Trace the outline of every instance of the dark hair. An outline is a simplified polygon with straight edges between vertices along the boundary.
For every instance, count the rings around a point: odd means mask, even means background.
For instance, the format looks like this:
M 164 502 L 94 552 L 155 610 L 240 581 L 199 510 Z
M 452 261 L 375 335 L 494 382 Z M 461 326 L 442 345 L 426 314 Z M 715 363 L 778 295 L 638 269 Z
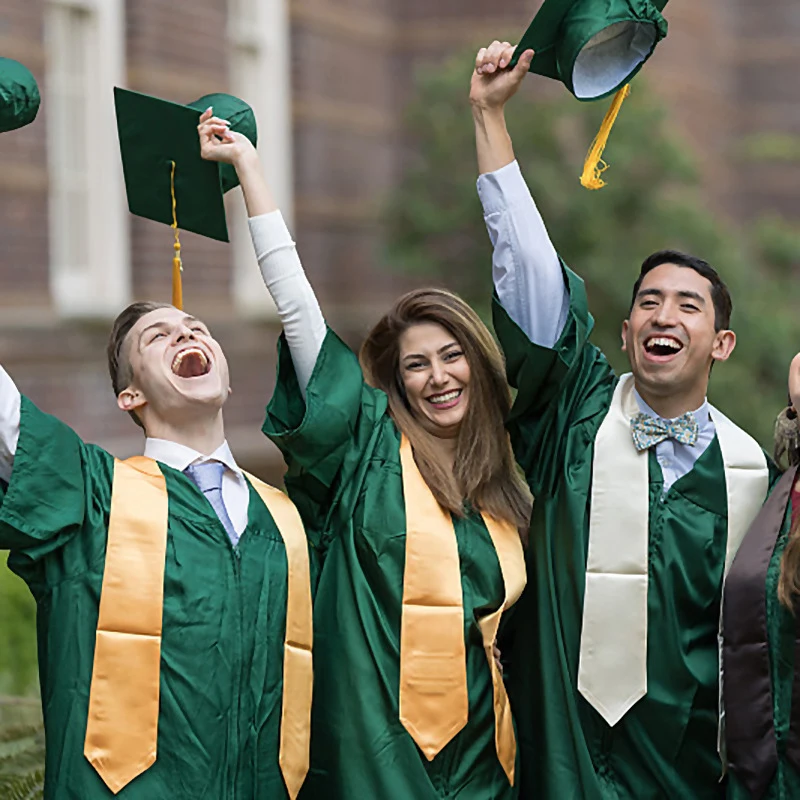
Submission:
M 490 332 L 471 307 L 455 294 L 441 289 L 420 289 L 405 294 L 376 325 L 362 345 L 360 359 L 367 382 L 387 394 L 392 418 L 411 443 L 416 462 L 425 481 L 440 504 L 456 516 L 464 516 L 465 500 L 475 509 L 516 525 L 525 541 L 532 503 L 530 493 L 516 466 L 504 420 L 511 407 L 511 394 L 506 380 L 503 357 Z M 455 338 L 463 350 L 470 369 L 470 400 L 457 438 L 456 453 L 452 470 L 441 461 L 432 435 L 420 424 L 409 407 L 400 370 L 400 337 L 410 326 L 430 321 L 442 326 Z
M 697 257 L 673 250 L 662 250 L 654 253 L 646 258 L 642 264 L 639 276 L 633 288 L 631 303 L 629 311 L 633 309 L 639 291 L 644 278 L 648 273 L 659 266 L 666 264 L 673 264 L 693 270 L 710 282 L 711 286 L 711 295 L 715 312 L 715 331 L 729 329 L 732 312 L 732 301 L 729 290 L 715 269 L 707 262 Z
M 126 388 L 130 385 L 133 377 L 127 351 L 123 352 L 125 342 L 130 331 L 139 319 L 152 311 L 162 308 L 169 308 L 170 304 L 151 301 L 132 303 L 119 314 L 113 324 L 107 347 L 107 355 L 109 371 L 113 390 L 116 398 Z M 144 427 L 135 412 L 128 412 L 139 427 Z

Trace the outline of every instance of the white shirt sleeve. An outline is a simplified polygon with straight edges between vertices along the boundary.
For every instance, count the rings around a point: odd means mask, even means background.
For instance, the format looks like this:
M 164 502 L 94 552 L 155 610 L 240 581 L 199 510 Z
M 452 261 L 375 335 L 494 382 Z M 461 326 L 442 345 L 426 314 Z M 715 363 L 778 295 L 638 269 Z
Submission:
M 285 224 L 281 212 L 275 211 L 249 219 L 250 232 L 263 279 L 274 301 L 282 323 L 301 391 L 304 396 L 327 332 L 326 324 L 316 297 L 304 271 L 293 240 Z
M 20 393 L 12 379 L 0 365 L 0 479 L 8 482 L 11 476 L 19 435 L 20 427 L 21 400 Z
M 494 287 L 500 302 L 511 318 L 534 343 L 546 347 L 554 347 L 564 327 L 569 309 L 569 295 L 565 285 L 560 260 L 521 172 L 518 163 L 514 162 L 494 172 L 483 174 L 478 178 L 477 187 L 484 211 L 484 218 L 494 250 L 492 267 Z

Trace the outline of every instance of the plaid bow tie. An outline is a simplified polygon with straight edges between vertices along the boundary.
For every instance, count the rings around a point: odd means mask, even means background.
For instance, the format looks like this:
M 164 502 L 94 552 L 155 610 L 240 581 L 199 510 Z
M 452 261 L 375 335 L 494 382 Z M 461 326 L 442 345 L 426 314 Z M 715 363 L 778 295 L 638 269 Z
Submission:
M 669 438 L 686 445 L 692 446 L 696 443 L 699 432 L 699 427 L 695 415 L 689 411 L 673 421 L 666 421 L 640 412 L 631 419 L 631 426 L 634 443 L 638 451 L 643 451 Z

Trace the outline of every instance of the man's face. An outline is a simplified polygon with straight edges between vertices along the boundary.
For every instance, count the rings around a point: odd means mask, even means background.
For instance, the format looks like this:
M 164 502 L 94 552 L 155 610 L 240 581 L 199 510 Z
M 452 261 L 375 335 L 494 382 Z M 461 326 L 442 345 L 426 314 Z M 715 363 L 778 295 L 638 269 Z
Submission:
M 735 336 L 732 331 L 715 331 L 715 311 L 711 294 L 711 282 L 692 269 L 671 264 L 663 264 L 650 271 L 643 280 L 628 319 L 622 327 L 623 350 L 627 352 L 638 387 L 655 397 L 668 397 L 680 394 L 694 394 L 705 397 L 712 360 L 727 360 L 735 345 Z
M 173 424 L 217 411 L 222 407 L 229 394 L 229 374 L 227 362 L 221 348 L 201 321 L 173 307 L 155 309 L 141 317 L 132 328 L 123 345 L 122 352 L 129 362 L 132 376 L 130 386 L 119 394 L 119 405 L 126 410 L 142 410 L 146 405 L 149 413 Z

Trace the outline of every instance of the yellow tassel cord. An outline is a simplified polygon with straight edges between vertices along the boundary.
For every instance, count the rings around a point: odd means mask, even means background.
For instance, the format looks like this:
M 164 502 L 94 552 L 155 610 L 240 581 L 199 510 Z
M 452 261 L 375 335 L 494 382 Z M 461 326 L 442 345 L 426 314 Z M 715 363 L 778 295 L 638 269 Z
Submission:
M 172 278 L 172 305 L 181 310 L 183 309 L 182 272 L 181 247 L 177 222 L 176 207 L 176 200 L 174 180 L 176 165 L 172 160 L 171 177 L 171 193 L 173 221 L 171 225 L 174 231 L 175 240 L 173 245 L 174 251 Z
M 610 166 L 601 158 L 610 134 L 623 102 L 630 93 L 630 85 L 627 84 L 617 92 L 586 157 L 583 173 L 580 180 L 582 186 L 591 190 L 597 190 L 606 185 L 600 175 Z

